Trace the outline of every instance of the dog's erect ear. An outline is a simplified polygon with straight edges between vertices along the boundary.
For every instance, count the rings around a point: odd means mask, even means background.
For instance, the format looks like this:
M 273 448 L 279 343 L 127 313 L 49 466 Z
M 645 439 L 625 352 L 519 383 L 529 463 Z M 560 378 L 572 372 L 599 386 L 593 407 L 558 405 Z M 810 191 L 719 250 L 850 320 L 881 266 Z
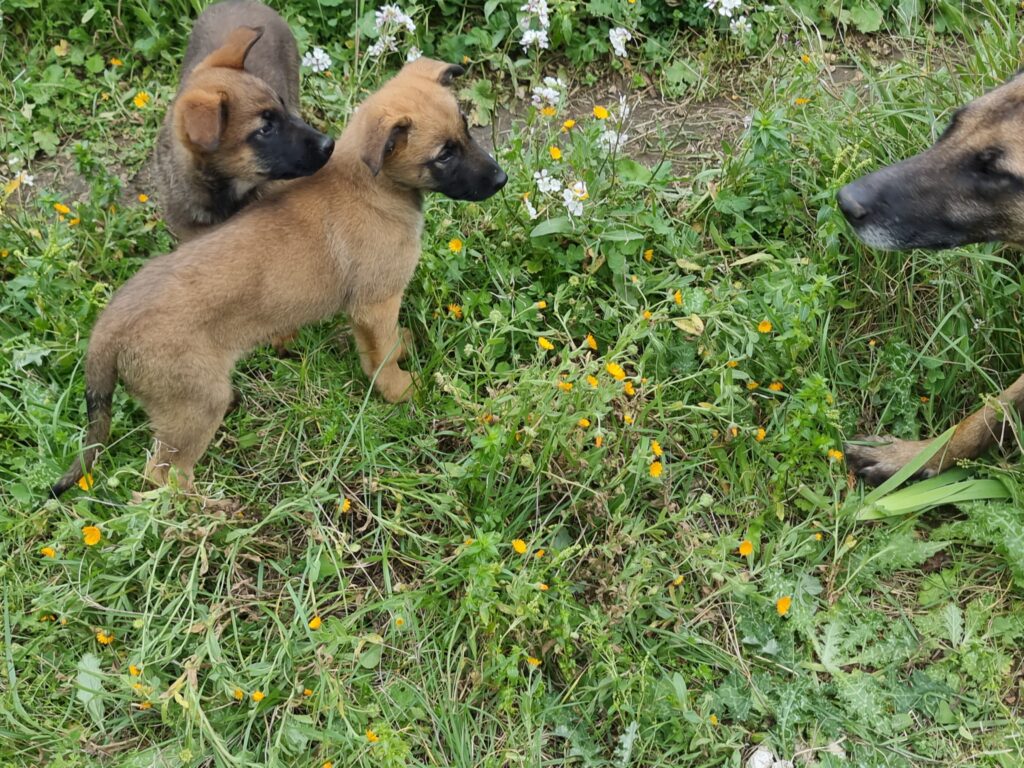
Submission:
M 432 79 L 446 87 L 450 86 L 456 78 L 465 73 L 465 68 L 457 64 L 451 64 L 422 57 L 406 65 L 404 69 L 409 71 Z
M 235 29 L 229 34 L 224 44 L 206 57 L 197 67 L 221 67 L 237 69 L 244 69 L 244 62 L 251 49 L 264 33 L 264 27 L 249 27 L 243 26 Z
M 364 143 L 362 154 L 362 159 L 375 177 L 379 174 L 387 157 L 406 144 L 408 136 L 408 130 L 411 125 L 411 119 L 407 117 L 397 118 L 382 116 L 370 129 Z
M 179 123 L 187 141 L 205 152 L 211 152 L 218 147 L 223 129 L 223 113 L 224 93 L 193 89 L 183 94 L 176 108 L 179 114 Z

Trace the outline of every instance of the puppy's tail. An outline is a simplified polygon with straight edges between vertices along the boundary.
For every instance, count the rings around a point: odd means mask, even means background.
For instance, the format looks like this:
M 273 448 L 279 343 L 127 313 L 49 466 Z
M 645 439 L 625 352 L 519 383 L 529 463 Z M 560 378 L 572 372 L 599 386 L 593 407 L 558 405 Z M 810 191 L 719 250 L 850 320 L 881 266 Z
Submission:
M 86 362 L 86 402 L 88 421 L 84 450 L 64 475 L 50 489 L 51 495 L 56 498 L 78 483 L 91 468 L 99 452 L 109 435 L 111 422 L 112 398 L 117 379 L 117 352 L 115 345 L 94 336 L 94 340 L 90 345 Z

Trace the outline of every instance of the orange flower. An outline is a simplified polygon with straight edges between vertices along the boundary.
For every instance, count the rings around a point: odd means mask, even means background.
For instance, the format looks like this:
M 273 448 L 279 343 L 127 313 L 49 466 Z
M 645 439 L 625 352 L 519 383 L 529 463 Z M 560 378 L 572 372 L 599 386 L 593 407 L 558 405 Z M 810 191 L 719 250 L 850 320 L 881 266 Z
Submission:
M 755 434 L 755 440 L 759 442 L 763 441 L 766 436 L 766 431 L 763 427 L 759 427 Z
M 545 555 L 546 551 L 543 549 L 539 549 L 535 552 L 534 556 L 539 559 L 543 557 Z
M 587 375 L 586 379 L 589 385 L 593 388 L 597 388 L 599 384 L 598 379 L 592 375 Z
M 139 194 L 137 198 L 139 202 L 144 204 L 148 202 L 149 198 L 149 196 L 143 193 L 144 194 Z
M 603 435 L 596 435 L 594 441 L 596 448 L 602 448 L 604 439 Z
M 366 729 L 366 736 L 367 740 L 371 743 L 375 743 L 379 741 L 379 736 L 371 729 Z
M 798 106 L 802 106 L 807 104 L 810 102 L 810 98 L 799 97 L 794 100 L 794 103 Z
M 773 381 L 768 387 L 771 391 L 775 392 L 779 392 L 783 390 L 784 386 L 781 382 L 777 381 Z
M 313 690 L 309 688 L 304 688 L 303 691 L 303 696 L 308 697 L 312 696 L 313 692 Z
M 792 598 L 789 596 L 783 596 L 778 599 L 775 604 L 777 612 L 779 616 L 785 616 L 790 610 L 792 603 Z
M 549 153 L 552 159 L 556 161 L 561 159 L 562 155 L 561 149 L 555 146 L 549 146 Z
M 651 262 L 653 258 L 653 249 L 647 249 L 643 251 L 643 259 L 648 262 Z
M 59 214 L 64 215 L 70 213 L 70 208 L 62 203 L 55 203 L 53 207 Z
M 636 394 L 634 384 L 630 381 L 626 381 L 623 388 L 624 394 L 631 397 Z
M 757 329 L 759 333 L 764 334 L 770 333 L 772 331 L 773 327 L 772 323 L 766 319 L 764 319 L 758 324 Z
M 752 555 L 754 550 L 753 544 L 750 540 L 746 539 L 739 544 L 738 550 L 739 554 L 744 557 L 748 557 Z
M 568 392 L 572 390 L 573 386 L 572 382 L 563 381 L 559 381 L 557 385 L 561 391 Z
M 244 699 L 245 695 L 244 690 L 237 688 L 233 691 L 232 695 L 234 699 L 240 701 Z
M 129 674 L 134 677 L 140 677 L 141 671 L 136 665 L 132 664 L 129 667 Z
M 541 300 L 535 303 L 535 305 L 537 309 L 541 310 L 546 309 L 548 305 L 546 301 L 547 300 Z
M 545 583 L 539 583 L 538 582 L 537 587 L 540 591 L 548 591 L 550 586 Z
M 121 66 L 123 65 L 123 61 L 118 58 L 114 57 L 109 60 L 109 61 L 111 65 L 117 67 L 117 66 Z
M 734 360 L 729 360 L 725 365 L 729 368 L 736 368 L 738 365 L 738 361 Z
M 512 541 L 512 546 L 515 552 L 521 555 L 526 553 L 527 549 L 527 545 L 525 541 L 521 539 L 516 539 Z
M 648 321 L 652 319 L 653 316 L 650 310 L 644 310 L 642 314 L 643 318 L 643 319 Z
M 50 558 L 55 557 L 56 553 L 55 549 L 47 546 L 48 547 L 44 547 L 40 550 L 40 554 L 45 557 Z
M 309 628 L 314 631 L 318 630 L 322 625 L 322 619 L 318 616 L 314 616 L 308 623 Z
M 542 349 L 549 351 L 554 349 L 554 344 L 545 337 L 542 336 L 538 338 L 538 346 Z
M 602 120 L 609 118 L 609 111 L 603 106 L 598 105 L 593 108 L 593 114 L 597 119 Z
M 97 526 L 93 526 L 85 526 L 82 530 L 83 540 L 86 546 L 94 546 L 100 542 L 101 538 L 101 531 Z
M 607 372 L 615 379 L 619 381 L 623 380 L 626 374 L 623 368 L 616 363 L 612 362 L 606 365 Z
M 649 471 L 651 477 L 656 478 L 660 477 L 663 471 L 663 466 L 662 462 L 656 460 L 650 464 Z
M 94 485 L 94 479 L 91 473 L 85 473 L 78 481 L 78 485 L 83 491 L 87 491 L 91 490 Z
M 596 340 L 593 335 L 588 333 L 585 340 L 586 343 L 589 348 L 594 351 L 597 351 L 598 347 Z
M 109 645 L 113 643 L 115 636 L 113 633 L 107 633 L 102 630 L 96 632 L 96 638 L 99 643 L 103 645 Z
M 579 419 L 577 423 L 579 427 L 583 428 L 587 428 L 591 426 L 590 420 L 584 417 Z
M 251 697 L 254 702 L 258 703 L 265 698 L 265 694 L 261 691 L 257 690 L 252 693 Z
M 447 308 L 450 314 L 457 319 L 462 319 L 463 315 L 463 311 L 462 306 L 456 303 L 451 303 L 453 304 L 449 304 Z

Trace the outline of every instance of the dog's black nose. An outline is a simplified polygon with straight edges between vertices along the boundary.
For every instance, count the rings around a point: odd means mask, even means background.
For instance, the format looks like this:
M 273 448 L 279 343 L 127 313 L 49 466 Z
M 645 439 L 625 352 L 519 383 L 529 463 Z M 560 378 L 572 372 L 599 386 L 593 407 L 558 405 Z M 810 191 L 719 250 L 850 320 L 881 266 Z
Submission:
M 858 222 L 864 220 L 869 212 L 869 194 L 863 186 L 855 182 L 842 187 L 837 194 L 837 201 L 841 210 L 848 220 L 852 222 Z
M 494 184 L 495 191 L 502 189 L 508 181 L 508 176 L 501 168 L 497 168 L 495 173 Z
M 330 157 L 335 146 L 335 142 L 332 137 L 324 135 L 318 143 L 317 150 L 321 157 L 326 159 Z

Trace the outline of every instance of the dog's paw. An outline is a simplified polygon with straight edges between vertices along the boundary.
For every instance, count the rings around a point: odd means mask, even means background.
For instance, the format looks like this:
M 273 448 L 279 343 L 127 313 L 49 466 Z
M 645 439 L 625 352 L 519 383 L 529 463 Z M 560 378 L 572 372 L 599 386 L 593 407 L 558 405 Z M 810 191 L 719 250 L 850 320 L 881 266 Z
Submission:
M 930 441 L 906 441 L 886 436 L 854 437 L 855 442 L 844 444 L 845 459 L 848 469 L 870 485 L 877 486 L 889 479 L 927 447 Z M 914 479 L 921 479 L 933 476 L 935 471 L 926 467 L 914 475 Z
M 394 366 L 391 370 L 381 372 L 376 381 L 376 388 L 383 398 L 390 403 L 398 403 L 407 401 L 413 394 L 413 378 L 410 373 Z

